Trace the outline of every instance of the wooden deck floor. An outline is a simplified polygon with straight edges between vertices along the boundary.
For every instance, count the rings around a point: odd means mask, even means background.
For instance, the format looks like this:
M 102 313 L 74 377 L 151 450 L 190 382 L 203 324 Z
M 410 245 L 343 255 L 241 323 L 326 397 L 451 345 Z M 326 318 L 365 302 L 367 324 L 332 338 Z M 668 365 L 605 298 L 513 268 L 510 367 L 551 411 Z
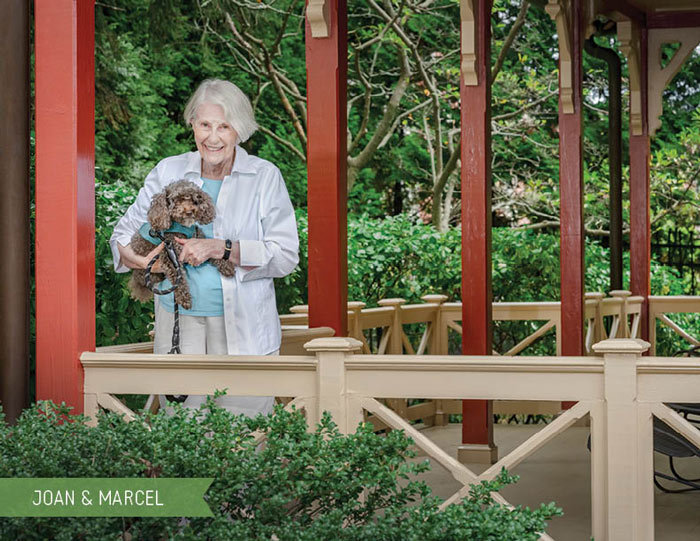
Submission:
M 572 427 L 520 464 L 513 472 L 521 476 L 519 483 L 504 490 L 503 495 L 513 504 L 536 506 L 543 502 L 555 501 L 564 511 L 564 516 L 556 519 L 549 526 L 548 532 L 556 541 L 590 541 L 590 455 L 586 446 L 589 428 Z M 655 501 L 655 540 L 660 541 L 700 541 L 700 493 L 666 494 L 657 490 Z M 505 455 L 544 425 L 495 425 L 495 438 L 500 457 Z M 457 491 L 460 485 L 438 465 L 433 463 L 432 470 L 424 475 L 436 495 L 445 498 Z M 454 456 L 461 434 L 459 425 L 454 424 L 447 427 L 423 429 L 423 433 Z M 700 459 L 688 459 L 680 464 L 680 472 L 695 473 L 695 477 L 700 477 Z M 657 469 L 666 470 L 666 458 L 656 455 Z M 485 469 L 485 465 L 469 465 L 473 471 L 480 472 Z

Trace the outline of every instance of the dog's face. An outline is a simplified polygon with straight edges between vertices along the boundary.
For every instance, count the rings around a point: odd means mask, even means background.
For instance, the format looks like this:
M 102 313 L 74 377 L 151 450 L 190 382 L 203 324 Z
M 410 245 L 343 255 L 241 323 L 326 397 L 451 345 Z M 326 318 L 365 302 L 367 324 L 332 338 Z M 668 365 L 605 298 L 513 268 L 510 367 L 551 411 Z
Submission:
M 211 200 L 207 194 L 198 190 L 194 192 L 179 193 L 168 199 L 168 209 L 172 220 L 188 227 L 197 222 L 204 225 L 211 222 L 210 214 Z
M 162 231 L 170 228 L 173 221 L 188 227 L 196 222 L 202 225 L 211 224 L 215 215 L 215 206 L 210 196 L 190 181 L 182 180 L 170 184 L 160 193 L 155 196 L 148 214 L 148 220 L 153 228 Z

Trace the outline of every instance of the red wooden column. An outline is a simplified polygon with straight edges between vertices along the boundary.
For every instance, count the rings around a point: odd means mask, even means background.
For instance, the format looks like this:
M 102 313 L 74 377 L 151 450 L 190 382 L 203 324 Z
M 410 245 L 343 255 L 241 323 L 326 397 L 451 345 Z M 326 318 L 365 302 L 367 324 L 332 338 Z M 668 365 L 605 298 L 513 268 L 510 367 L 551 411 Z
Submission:
M 648 130 L 647 81 L 647 62 L 648 54 L 647 29 L 640 29 L 640 56 L 642 133 L 638 135 L 630 135 L 630 288 L 633 295 L 643 296 L 641 329 L 643 339 L 649 340 L 649 325 L 656 322 L 649 322 L 648 311 L 648 298 L 651 292 L 650 287 L 651 234 L 650 225 L 650 138 Z
M 347 123 L 346 101 L 347 78 L 347 25 L 346 0 L 310 0 L 307 7 L 306 35 L 307 107 L 308 218 L 308 243 L 309 272 L 308 276 L 309 326 L 329 326 L 335 329 L 337 336 L 347 336 L 347 194 L 346 181 L 347 159 L 346 129 Z
M 37 398 L 67 403 L 75 408 L 73 412 L 82 412 L 83 374 L 79 359 L 81 352 L 95 348 L 94 203 L 94 0 L 35 0 L 36 154 L 36 311 L 37 329 L 36 356 Z
M 564 22 L 570 31 L 569 48 L 571 66 L 570 95 L 564 89 L 562 78 L 566 76 L 561 59 L 564 55 L 560 36 L 560 88 L 559 111 L 560 187 L 560 234 L 561 250 L 560 254 L 562 354 L 566 356 L 579 356 L 584 354 L 584 236 L 583 211 L 582 109 L 581 102 L 582 78 L 582 9 L 581 0 L 572 0 L 569 13 Z M 572 108 L 570 112 L 566 111 L 567 106 Z
M 462 350 L 465 355 L 492 355 L 491 222 L 491 93 L 490 74 L 491 0 L 462 0 L 462 48 L 461 109 L 461 184 L 462 254 Z M 494 463 L 497 458 L 497 449 L 493 440 L 492 406 L 490 401 L 466 399 L 463 403 L 463 421 L 462 444 L 457 452 L 460 462 Z M 474 58 L 475 62 L 465 62 Z

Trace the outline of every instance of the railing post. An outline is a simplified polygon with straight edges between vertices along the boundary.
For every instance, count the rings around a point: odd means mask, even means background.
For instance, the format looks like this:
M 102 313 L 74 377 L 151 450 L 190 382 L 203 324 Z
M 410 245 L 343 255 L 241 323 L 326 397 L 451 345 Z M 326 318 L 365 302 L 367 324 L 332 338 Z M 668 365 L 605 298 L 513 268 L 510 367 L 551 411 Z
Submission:
M 630 331 L 628 317 L 628 307 L 627 305 L 628 299 L 631 295 L 631 291 L 621 290 L 610 291 L 610 296 L 621 299 L 620 314 L 620 321 L 621 325 L 617 338 L 630 338 Z M 610 338 L 616 338 L 615 336 Z
M 650 345 L 646 341 L 635 339 L 612 339 L 603 341 L 593 346 L 596 353 L 604 354 L 604 378 L 605 386 L 607 458 L 606 463 L 607 474 L 606 485 L 607 517 L 607 541 L 621 541 L 630 539 L 652 541 L 654 536 L 653 497 L 653 462 L 650 458 L 653 453 L 653 434 L 651 414 L 647 404 L 638 404 L 637 399 L 637 362 Z M 596 455 L 603 450 L 592 442 L 593 461 L 598 462 Z
M 657 312 L 655 304 L 653 300 L 650 297 L 648 300 L 648 331 L 649 341 L 651 345 L 650 352 L 650 356 L 656 356 L 656 336 L 657 316 Z
M 358 400 L 354 397 L 348 395 L 346 384 L 346 373 L 345 362 L 357 351 L 361 349 L 361 342 L 353 338 L 347 337 L 329 337 L 315 339 L 305 344 L 305 348 L 308 352 L 317 354 L 317 389 L 315 407 L 309 407 L 307 413 L 307 420 L 310 429 L 317 423 L 324 411 L 329 411 L 340 432 L 346 434 L 355 430 L 358 424 L 363 421 L 363 411 Z
M 391 333 L 386 350 L 386 354 L 395 354 L 400 355 L 404 353 L 403 344 L 403 331 L 401 311 L 401 305 L 405 304 L 407 300 L 400 298 L 391 298 L 377 301 L 380 306 L 388 306 L 392 307 L 394 311 L 392 316 Z M 406 419 L 408 412 L 408 407 L 407 400 L 403 399 L 387 399 L 387 405 L 402 417 Z
M 444 322 L 442 316 L 442 304 L 449 298 L 445 295 L 437 294 L 429 294 L 421 297 L 426 303 L 436 305 L 435 316 L 431 323 L 432 327 L 428 345 L 428 353 L 431 355 L 448 355 L 448 327 Z M 434 425 L 439 426 L 444 426 L 448 424 L 449 416 L 444 411 L 444 400 L 434 400 L 435 408 L 434 421 Z
M 86 425 L 93 427 L 97 426 L 97 415 L 99 410 L 99 406 L 97 400 L 97 395 L 94 393 L 83 393 L 83 413 L 87 418 Z
M 378 305 L 383 307 L 388 306 L 393 308 L 394 312 L 392 317 L 391 332 L 387 346 L 386 353 L 389 354 L 403 354 L 403 348 L 402 335 L 403 331 L 401 317 L 401 305 L 406 303 L 406 299 L 396 298 L 392 298 L 388 299 L 383 299 L 378 301 Z
M 366 305 L 366 303 L 359 301 L 350 301 L 348 304 L 348 309 L 351 315 L 349 318 L 349 336 L 350 336 L 364 343 L 364 339 L 362 325 L 362 310 Z M 370 354 L 370 351 L 366 352 Z
M 448 355 L 448 338 L 447 327 L 442 318 L 442 304 L 449 298 L 445 295 L 437 294 L 429 294 L 421 297 L 426 303 L 437 305 L 436 308 L 435 316 L 432 322 L 432 330 L 428 345 L 428 353 L 432 355 Z
M 592 342 L 591 346 L 605 339 L 605 332 L 603 324 L 603 320 L 601 310 L 601 304 L 604 294 L 600 292 L 589 292 L 585 294 L 586 300 L 594 301 L 595 305 L 594 309 Z M 594 350 L 590 349 L 591 353 Z

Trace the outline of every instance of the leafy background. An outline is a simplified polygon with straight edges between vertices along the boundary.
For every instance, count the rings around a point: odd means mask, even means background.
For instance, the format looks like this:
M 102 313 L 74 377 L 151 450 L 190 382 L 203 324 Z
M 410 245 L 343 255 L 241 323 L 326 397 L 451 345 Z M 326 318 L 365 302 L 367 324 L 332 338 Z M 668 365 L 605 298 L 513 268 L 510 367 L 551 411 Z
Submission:
M 285 106 L 285 98 L 304 128 L 305 86 L 303 2 L 295 0 L 166 0 L 110 0 L 96 5 L 96 129 L 98 340 L 99 345 L 145 340 L 152 310 L 129 299 L 123 276 L 113 273 L 107 242 L 113 224 L 128 206 L 148 170 L 161 158 L 193 148 L 192 138 L 181 117 L 182 107 L 198 82 L 210 76 L 232 79 L 252 97 L 261 130 L 246 144 L 249 150 L 277 164 L 283 171 L 297 214 L 302 245 L 301 266 L 277 284 L 279 312 L 307 300 L 305 144 Z M 374 0 L 349 5 L 349 169 L 354 183 L 348 195 L 349 300 L 363 300 L 370 306 L 382 297 L 402 297 L 413 303 L 426 293 L 445 293 L 452 300 L 460 299 L 459 161 L 450 172 L 447 165 L 458 148 L 459 105 L 458 2 L 443 0 L 424 4 L 392 1 L 382 5 L 395 11 L 404 33 L 389 25 Z M 559 203 L 556 46 L 553 23 L 537 1 L 495 0 L 493 15 L 492 65 L 498 65 L 493 88 L 493 299 L 512 301 L 558 300 L 559 296 L 558 228 Z M 700 54 L 694 53 L 666 90 L 662 128 L 652 142 L 652 229 L 654 236 L 679 228 L 694 231 L 698 222 L 698 180 L 700 144 L 700 94 L 694 90 L 700 77 Z M 603 64 L 584 55 L 586 290 L 608 290 L 607 86 Z M 689 284 L 674 270 L 652 262 L 652 294 L 687 293 Z M 507 346 L 525 329 L 498 325 L 495 331 L 497 350 Z M 613 34 L 597 36 L 598 44 L 618 48 Z M 405 89 L 392 106 L 405 69 Z M 677 319 L 696 328 L 693 316 Z M 552 352 L 546 340 L 537 352 Z M 628 122 L 625 115 L 623 141 L 627 141 Z M 262 53 L 268 55 L 269 65 L 259 62 Z M 395 129 L 383 132 L 387 118 Z M 669 341 L 668 352 L 680 344 Z M 627 86 L 625 61 L 623 87 Z

